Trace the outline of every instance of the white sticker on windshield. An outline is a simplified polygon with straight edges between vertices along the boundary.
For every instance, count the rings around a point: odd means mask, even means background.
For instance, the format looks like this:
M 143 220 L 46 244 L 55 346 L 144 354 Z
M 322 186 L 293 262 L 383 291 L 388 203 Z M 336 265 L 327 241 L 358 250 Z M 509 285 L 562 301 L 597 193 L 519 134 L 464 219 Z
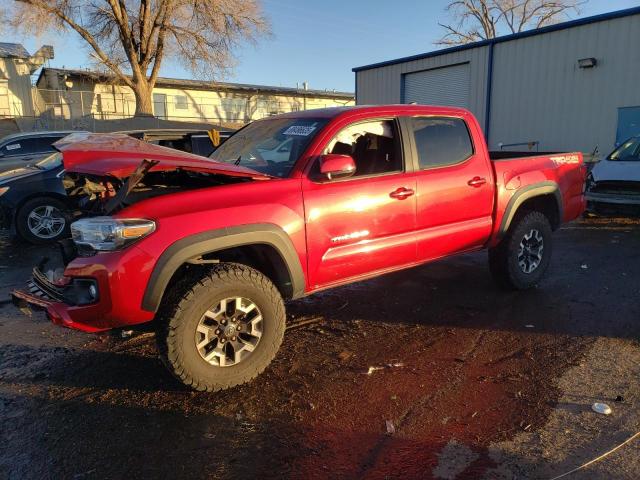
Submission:
M 22 148 L 20 147 L 22 146 L 18 143 L 14 144 L 10 144 L 6 146 L 6 150 L 14 150 Z
M 293 125 L 283 132 L 284 135 L 301 136 L 307 136 L 313 132 L 317 128 L 314 126 L 301 126 Z

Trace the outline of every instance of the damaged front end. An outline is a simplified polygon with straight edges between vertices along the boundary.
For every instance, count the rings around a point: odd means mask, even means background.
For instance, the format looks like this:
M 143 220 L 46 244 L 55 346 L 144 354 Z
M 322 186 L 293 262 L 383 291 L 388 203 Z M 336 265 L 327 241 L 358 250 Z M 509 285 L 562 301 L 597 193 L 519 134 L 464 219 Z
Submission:
M 55 147 L 62 152 L 65 171 L 62 181 L 67 195 L 78 208 L 80 216 L 108 215 L 140 201 L 160 195 L 254 180 L 267 180 L 274 177 L 240 166 L 218 162 L 199 156 L 151 144 L 120 134 L 73 134 L 56 143 Z
M 63 154 L 64 170 L 60 178 L 76 219 L 71 225 L 72 239 L 61 241 L 62 265 L 47 269 L 48 259 L 43 260 L 32 272 L 32 277 L 27 283 L 26 288 L 12 292 L 13 303 L 27 314 L 32 309 L 45 310 L 52 323 L 88 332 L 96 332 L 153 319 L 153 312 L 135 310 L 138 304 L 131 304 L 125 283 L 116 287 L 110 284 L 112 277 L 122 277 L 132 268 L 146 268 L 153 260 L 144 252 L 124 247 L 156 231 L 155 219 L 129 218 L 118 213 L 139 202 L 163 195 L 257 180 L 266 180 L 272 177 L 241 167 L 218 163 L 204 158 L 148 144 L 125 136 L 109 135 L 93 135 L 94 141 L 84 135 L 73 141 L 67 137 L 62 144 L 56 146 Z M 101 252 L 100 260 L 90 258 Z
M 31 279 L 27 281 L 26 288 L 12 291 L 12 303 L 25 314 L 31 316 L 32 310 L 45 311 L 49 319 L 55 324 L 90 332 L 97 332 L 105 329 L 74 321 L 69 314 L 69 309 L 96 306 L 100 300 L 100 291 L 97 279 L 93 278 L 87 278 L 65 277 L 63 268 L 57 268 L 45 269 L 50 259 L 44 258 L 37 267 L 33 267 Z M 61 245 L 63 262 L 65 266 L 75 255 L 75 249 L 71 240 L 62 240 Z
M 163 195 L 251 180 L 245 177 L 236 177 L 177 168 L 172 170 L 152 170 L 160 163 L 159 161 L 143 159 L 132 173 L 123 179 L 109 174 L 101 176 L 89 173 L 66 172 L 62 180 L 67 195 L 79 211 L 77 216 L 109 215 L 141 201 Z

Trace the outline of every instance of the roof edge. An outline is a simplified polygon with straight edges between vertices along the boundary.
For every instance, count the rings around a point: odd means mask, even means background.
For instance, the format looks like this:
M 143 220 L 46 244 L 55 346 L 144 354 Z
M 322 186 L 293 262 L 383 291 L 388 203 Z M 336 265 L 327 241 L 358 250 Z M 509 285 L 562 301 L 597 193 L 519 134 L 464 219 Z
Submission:
M 156 88 L 164 88 L 179 87 L 183 89 L 190 89 L 209 90 L 218 89 L 222 90 L 255 91 L 269 92 L 281 94 L 290 94 L 314 96 L 332 98 L 355 99 L 354 93 L 348 92 L 328 90 L 308 89 L 307 90 L 293 87 L 284 87 L 268 85 L 258 85 L 228 82 L 209 82 L 192 79 L 185 79 L 165 77 L 159 77 L 156 82 Z M 91 70 L 71 69 L 52 67 L 43 67 L 40 72 L 36 84 L 45 76 L 46 70 L 60 74 L 77 75 L 104 81 L 110 81 L 116 78 L 112 73 L 96 71 Z
M 640 7 L 632 7 L 630 8 L 572 20 L 522 32 L 511 34 L 467 44 L 442 49 L 380 62 L 352 68 L 352 72 L 358 72 L 412 61 L 419 60 L 480 47 L 543 34 L 589 24 L 640 14 Z

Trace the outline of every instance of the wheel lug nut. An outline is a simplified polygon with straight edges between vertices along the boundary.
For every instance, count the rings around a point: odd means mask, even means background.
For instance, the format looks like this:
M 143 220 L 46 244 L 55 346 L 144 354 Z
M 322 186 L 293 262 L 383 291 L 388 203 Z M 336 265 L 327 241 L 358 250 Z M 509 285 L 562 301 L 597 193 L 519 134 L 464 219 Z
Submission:
M 224 318 L 221 322 L 223 325 L 227 323 L 225 319 Z
M 226 339 L 224 338 L 222 338 L 221 341 L 221 343 L 225 343 Z
M 215 332 L 216 335 L 219 335 L 220 334 L 220 330 L 218 329 L 216 329 Z
M 236 338 L 238 338 L 234 336 L 233 338 L 232 336 L 232 341 L 236 341 Z

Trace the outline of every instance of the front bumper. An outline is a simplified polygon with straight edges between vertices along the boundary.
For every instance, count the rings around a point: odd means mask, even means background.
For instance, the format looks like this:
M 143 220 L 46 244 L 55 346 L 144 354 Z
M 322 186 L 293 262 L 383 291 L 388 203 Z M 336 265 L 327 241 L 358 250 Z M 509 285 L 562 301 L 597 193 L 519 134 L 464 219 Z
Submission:
M 586 195 L 587 201 L 591 203 L 600 203 L 622 205 L 640 205 L 640 194 L 627 194 L 607 193 L 603 193 L 587 192 Z
M 32 270 L 32 278 L 27 282 L 26 290 L 13 290 L 12 295 L 13 304 L 25 313 L 30 314 L 31 308 L 38 310 L 45 310 L 50 320 L 55 324 L 88 332 L 97 332 L 107 329 L 99 327 L 94 324 L 88 324 L 74 319 L 73 308 L 95 308 L 100 299 L 98 293 L 97 283 L 94 279 L 82 278 L 63 278 L 64 281 L 52 281 L 37 267 Z M 90 285 L 95 293 L 90 295 Z
M 132 246 L 124 251 L 104 253 L 89 257 L 76 257 L 66 267 L 63 276 L 42 273 L 42 268 L 34 268 L 32 275 L 25 288 L 12 291 L 13 303 L 24 312 L 28 313 L 32 310 L 44 310 L 51 321 L 55 324 L 87 332 L 98 332 L 121 327 L 127 327 L 153 320 L 155 313 L 141 309 L 143 294 L 153 263 L 151 258 L 143 251 Z M 87 296 L 91 284 L 95 291 L 91 299 Z

